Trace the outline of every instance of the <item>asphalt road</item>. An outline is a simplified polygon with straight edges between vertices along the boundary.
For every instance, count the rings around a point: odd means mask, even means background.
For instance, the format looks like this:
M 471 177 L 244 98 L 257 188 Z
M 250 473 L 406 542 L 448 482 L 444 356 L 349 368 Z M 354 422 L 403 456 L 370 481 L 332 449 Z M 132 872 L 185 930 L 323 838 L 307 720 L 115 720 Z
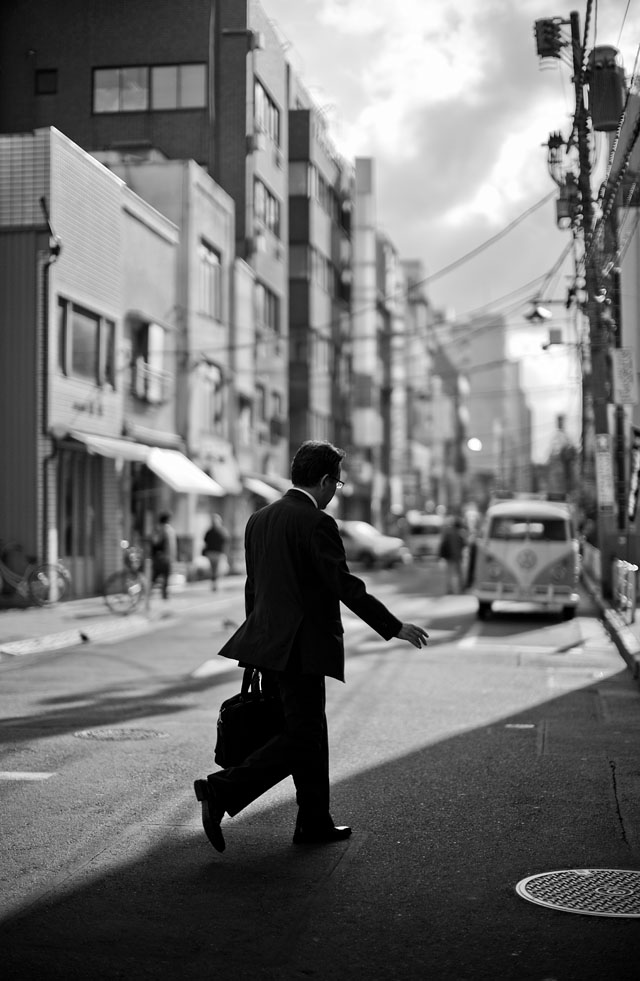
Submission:
M 2 922 L 0 928 L 3 979 L 192 979 L 290 981 L 300 978 L 444 981 L 595 981 L 637 978 L 637 920 L 567 914 L 528 903 L 515 894 L 515 885 L 526 876 L 554 869 L 593 868 L 639 869 L 640 693 L 586 599 L 574 622 L 508 611 L 479 624 L 471 596 L 443 597 L 436 567 L 368 575 L 373 590 L 402 618 L 427 625 L 432 641 L 421 653 L 398 641 L 387 643 L 346 612 L 347 685 L 328 681 L 334 818 L 355 828 L 348 843 L 302 850 L 291 845 L 296 802 L 288 779 L 237 818 L 224 821 L 227 851 L 215 853 L 202 832 L 192 781 L 212 769 L 216 708 L 238 688 L 240 671 L 214 654 L 242 616 L 241 590 L 206 598 L 179 622 L 168 617 L 162 630 L 115 643 L 98 643 L 0 664 Z

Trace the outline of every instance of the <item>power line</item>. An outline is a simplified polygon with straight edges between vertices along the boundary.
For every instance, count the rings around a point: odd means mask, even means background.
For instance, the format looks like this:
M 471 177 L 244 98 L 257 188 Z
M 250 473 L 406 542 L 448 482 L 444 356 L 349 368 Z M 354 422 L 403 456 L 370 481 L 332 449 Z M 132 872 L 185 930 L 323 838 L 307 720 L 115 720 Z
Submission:
M 429 275 L 414 285 L 414 287 L 427 284 L 438 278 L 445 275 L 476 256 L 494 244 L 514 229 L 519 224 L 555 196 L 555 191 L 552 191 L 521 214 L 500 231 L 461 257 Z

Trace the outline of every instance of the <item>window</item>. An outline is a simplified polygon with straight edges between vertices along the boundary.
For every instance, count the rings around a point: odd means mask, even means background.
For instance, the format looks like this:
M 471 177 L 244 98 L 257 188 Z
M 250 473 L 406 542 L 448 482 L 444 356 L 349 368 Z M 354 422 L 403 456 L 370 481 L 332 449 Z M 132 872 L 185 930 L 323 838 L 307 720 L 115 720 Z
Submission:
M 115 354 L 115 323 L 87 309 L 74 304 L 61 296 L 58 301 L 58 367 L 63 374 L 72 375 L 90 380 L 99 385 L 109 385 L 114 388 L 116 383 Z
M 330 340 L 317 334 L 312 334 L 312 363 L 314 371 L 328 373 L 331 369 L 331 344 Z
M 276 236 L 280 238 L 280 203 L 275 196 L 271 193 L 263 182 L 256 178 L 254 182 L 254 214 L 256 219 L 260 222 Z
M 167 401 L 170 376 L 164 369 L 165 343 L 165 331 L 160 325 L 153 323 L 140 323 L 133 332 L 133 364 L 132 391 L 135 396 L 150 403 L 157 404 Z
M 199 248 L 199 304 L 201 312 L 217 320 L 221 320 L 222 298 L 222 280 L 220 255 L 202 239 Z
M 255 403 L 257 420 L 265 421 L 267 417 L 267 397 L 265 388 L 261 385 L 256 385 L 255 391 L 256 393 L 256 399 Z
M 205 107 L 207 103 L 207 76 L 205 64 L 184 64 L 178 65 L 116 67 L 93 70 L 93 113 L 118 113 L 153 110 L 173 110 Z
M 254 125 L 256 130 L 266 133 L 276 145 L 280 147 L 280 111 L 276 104 L 259 80 L 255 78 L 254 87 Z
M 256 322 L 257 326 L 279 333 L 280 329 L 280 304 L 279 297 L 263 284 L 256 281 L 255 293 L 256 305 Z
M 289 182 L 289 192 L 291 196 L 298 196 L 309 197 L 309 185 L 310 181 L 309 172 L 311 166 L 302 161 L 291 161 L 288 168 Z
M 524 517 L 516 517 L 512 518 L 494 518 L 491 523 L 488 538 L 502 540 L 518 541 L 528 539 L 532 541 L 565 541 L 569 539 L 566 523 L 561 519 L 535 519 Z
M 291 244 L 289 250 L 289 274 L 291 279 L 309 279 L 310 273 L 310 254 L 308 245 L 296 244 Z
M 93 109 L 95 113 L 103 113 L 141 111 L 148 109 L 149 99 L 148 68 L 143 66 L 94 70 L 93 79 L 94 86 L 93 97 Z
M 224 417 L 224 388 L 222 371 L 219 366 L 212 364 L 200 365 L 198 379 L 198 389 L 200 409 L 200 427 L 203 432 L 208 433 L 221 432 L 221 428 Z
M 206 66 L 202 64 L 155 66 L 151 67 L 151 109 L 156 110 L 167 110 L 176 109 L 199 108 L 206 106 Z
M 36 71 L 35 76 L 35 91 L 36 95 L 48 95 L 57 93 L 57 69 L 41 69 Z

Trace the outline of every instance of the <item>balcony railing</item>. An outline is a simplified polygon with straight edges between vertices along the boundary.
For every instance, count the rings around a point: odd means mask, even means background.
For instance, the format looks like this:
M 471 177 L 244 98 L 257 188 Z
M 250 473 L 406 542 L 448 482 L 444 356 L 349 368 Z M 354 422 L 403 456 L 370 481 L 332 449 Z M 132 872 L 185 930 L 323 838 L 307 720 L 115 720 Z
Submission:
M 138 398 L 152 404 L 161 404 L 168 401 L 172 391 L 173 377 L 170 372 L 152 368 L 143 358 L 139 358 L 134 362 L 132 382 L 132 393 Z

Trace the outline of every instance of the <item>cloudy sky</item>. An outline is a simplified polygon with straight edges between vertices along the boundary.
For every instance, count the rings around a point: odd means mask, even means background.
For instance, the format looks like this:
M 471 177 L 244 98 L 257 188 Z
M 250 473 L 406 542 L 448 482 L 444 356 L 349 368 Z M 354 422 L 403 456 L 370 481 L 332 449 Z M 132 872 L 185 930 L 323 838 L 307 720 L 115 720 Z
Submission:
M 379 227 L 388 234 L 403 258 L 420 258 L 430 279 L 427 290 L 433 303 L 460 318 L 486 306 L 507 311 L 517 353 L 530 351 L 528 389 L 554 413 L 580 405 L 575 392 L 570 405 L 540 387 L 535 363 L 546 356 L 540 367 L 558 392 L 556 377 L 566 377 L 571 365 L 559 352 L 540 352 L 546 332 L 531 338 L 522 316 L 538 282 L 550 271 L 571 236 L 556 228 L 554 196 L 493 245 L 445 276 L 437 273 L 500 232 L 556 189 L 547 171 L 545 143 L 553 130 L 569 135 L 575 100 L 570 68 L 556 60 L 542 68 L 536 54 L 533 26 L 536 18 L 569 16 L 576 9 L 583 35 L 587 0 L 363 0 L 261 0 L 262 6 L 290 45 L 287 56 L 329 121 L 334 143 L 348 159 L 362 156 L 375 158 Z M 627 74 L 632 72 L 640 39 L 640 0 L 603 0 L 593 4 L 587 48 L 608 43 L 620 49 Z M 564 297 L 573 266 L 570 260 L 550 284 L 552 297 Z M 606 166 L 608 150 L 600 136 L 599 161 Z M 546 431 L 537 433 L 538 443 L 549 443 Z

